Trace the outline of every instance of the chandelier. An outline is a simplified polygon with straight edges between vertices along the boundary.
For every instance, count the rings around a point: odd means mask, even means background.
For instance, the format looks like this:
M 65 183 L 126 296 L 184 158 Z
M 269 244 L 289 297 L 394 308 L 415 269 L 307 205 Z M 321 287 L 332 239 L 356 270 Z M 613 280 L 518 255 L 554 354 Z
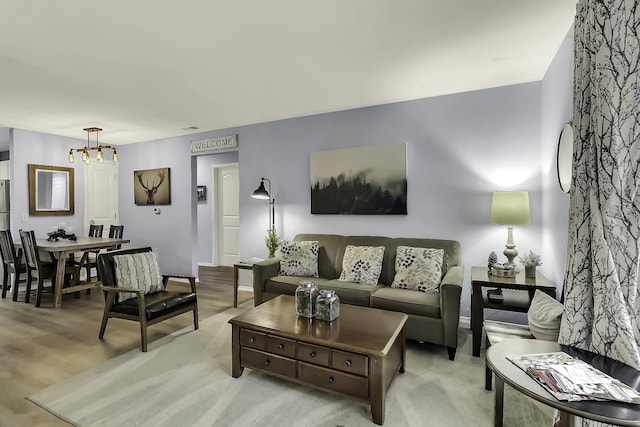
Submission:
M 103 150 L 107 150 L 109 149 L 113 151 L 113 161 L 118 163 L 118 157 L 117 153 L 116 148 L 109 145 L 100 145 L 98 141 L 98 132 L 102 131 L 102 128 L 93 127 L 92 127 L 82 129 L 87 132 L 87 146 L 80 148 L 71 148 L 69 152 L 69 158 L 68 156 L 69 163 L 74 163 L 75 159 L 74 155 L 74 151 L 82 152 L 82 161 L 86 164 L 90 164 L 90 151 L 97 151 L 96 160 L 101 163 L 104 162 Z M 90 146 L 89 138 L 91 133 L 96 133 L 96 146 L 94 147 Z

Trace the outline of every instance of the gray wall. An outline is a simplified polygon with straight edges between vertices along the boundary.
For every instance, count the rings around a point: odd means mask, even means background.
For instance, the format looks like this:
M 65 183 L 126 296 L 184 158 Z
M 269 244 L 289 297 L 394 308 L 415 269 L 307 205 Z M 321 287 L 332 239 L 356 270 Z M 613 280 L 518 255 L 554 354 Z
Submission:
M 83 207 L 84 177 L 83 163 L 77 159 L 73 165 L 68 162 L 69 148 L 85 146 L 85 141 L 77 139 L 17 129 L 12 129 L 10 136 L 11 166 L 10 177 L 11 205 L 11 230 L 14 238 L 18 238 L 18 229 L 24 229 L 33 230 L 38 238 L 46 238 L 46 233 L 60 222 L 65 222 L 67 227 L 72 227 L 74 232 L 78 234 L 84 234 L 83 225 L 84 205 Z M 28 216 L 29 209 L 28 176 L 28 164 L 39 164 L 74 168 L 75 188 L 75 215 L 53 216 Z M 22 215 L 27 213 L 27 221 L 23 221 Z
M 542 149 L 543 217 L 544 228 L 542 237 L 543 247 L 542 252 L 544 265 L 543 269 L 549 279 L 556 283 L 557 289 L 562 290 L 567 247 L 568 229 L 569 195 L 561 191 L 558 183 L 556 166 L 557 146 L 559 136 L 562 126 L 572 119 L 573 93 L 573 32 L 570 30 L 545 76 L 542 88 L 543 97 L 542 110 L 542 136 L 541 145 Z
M 491 192 L 504 189 L 526 190 L 530 192 L 532 225 L 515 227 L 515 241 L 520 254 L 532 249 L 542 254 L 544 265 L 540 269 L 560 286 L 566 239 L 567 200 L 555 184 L 555 150 L 559 128 L 570 117 L 571 102 L 570 59 L 573 49 L 569 40 L 564 43 L 543 81 L 385 105 L 349 110 L 127 145 L 118 147 L 120 158 L 120 216 L 126 235 L 133 243 L 158 248 L 163 272 L 187 273 L 196 272 L 196 262 L 211 262 L 211 203 L 197 204 L 195 185 L 207 184 L 211 201 L 210 172 L 213 162 L 238 161 L 240 166 L 240 257 L 265 256 L 264 236 L 267 212 L 265 202 L 249 197 L 262 176 L 270 178 L 276 203 L 276 228 L 285 240 L 303 232 L 433 237 L 458 240 L 462 243 L 465 278 L 462 300 L 462 316 L 468 316 L 470 311 L 470 266 L 485 264 L 490 251 L 495 250 L 501 257 L 507 236 L 506 227 L 488 224 Z M 310 214 L 309 156 L 313 151 L 391 143 L 400 141 L 407 142 L 408 194 L 408 216 L 351 216 Z M 12 144 L 13 224 L 19 224 L 20 212 L 28 212 L 26 163 L 67 165 L 68 148 L 84 144 L 81 140 L 14 130 Z M 171 167 L 172 205 L 160 206 L 161 214 L 155 215 L 151 206 L 135 206 L 133 198 L 133 170 Z M 239 146 L 224 158 L 191 156 L 190 140 L 237 133 Z M 68 225 L 80 228 L 82 223 L 82 164 L 76 164 L 76 216 L 64 218 Z M 63 218 L 31 218 L 28 227 L 45 231 Z M 244 285 L 250 285 L 250 278 L 243 276 Z

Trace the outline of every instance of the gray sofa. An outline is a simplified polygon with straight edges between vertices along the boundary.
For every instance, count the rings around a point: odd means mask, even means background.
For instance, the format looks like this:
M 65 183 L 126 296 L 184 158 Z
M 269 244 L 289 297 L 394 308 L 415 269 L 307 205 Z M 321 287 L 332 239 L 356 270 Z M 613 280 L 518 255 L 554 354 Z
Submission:
M 407 338 L 447 346 L 450 361 L 454 359 L 457 347 L 461 289 L 463 281 L 463 269 L 459 242 L 451 240 L 412 238 L 394 238 L 378 236 L 348 236 L 324 234 L 299 234 L 293 240 L 299 241 L 319 241 L 318 269 L 319 277 L 307 277 L 279 276 L 279 257 L 273 258 L 253 265 L 253 280 L 254 302 L 256 306 L 281 294 L 293 295 L 301 280 L 313 280 L 320 289 L 333 289 L 340 298 L 341 303 L 353 304 L 406 313 L 409 317 L 407 324 Z M 390 287 L 395 275 L 396 248 L 401 245 L 426 248 L 443 249 L 444 254 L 440 292 L 435 294 L 404 290 Z M 373 286 L 350 282 L 337 281 L 342 269 L 342 261 L 347 245 L 366 246 L 385 246 L 383 265 L 378 286 Z

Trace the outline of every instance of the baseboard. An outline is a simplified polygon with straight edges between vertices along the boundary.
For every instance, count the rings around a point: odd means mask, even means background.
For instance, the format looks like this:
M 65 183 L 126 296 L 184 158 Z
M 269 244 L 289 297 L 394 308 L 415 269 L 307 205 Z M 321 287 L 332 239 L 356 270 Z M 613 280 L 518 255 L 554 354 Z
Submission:
M 470 321 L 470 317 L 462 316 L 460 316 L 459 321 L 459 327 L 463 328 L 470 329 L 470 325 L 471 325 Z

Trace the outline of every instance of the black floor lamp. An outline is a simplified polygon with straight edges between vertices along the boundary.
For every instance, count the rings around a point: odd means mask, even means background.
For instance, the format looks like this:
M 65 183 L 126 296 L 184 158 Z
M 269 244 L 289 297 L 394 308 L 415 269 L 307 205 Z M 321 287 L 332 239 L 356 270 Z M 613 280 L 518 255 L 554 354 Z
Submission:
M 264 200 L 269 200 L 270 209 L 269 210 L 269 231 L 275 231 L 275 199 L 271 197 L 271 183 L 269 179 L 263 177 L 258 188 L 253 192 L 251 197 Z M 264 185 L 265 181 L 268 183 L 268 192 Z

